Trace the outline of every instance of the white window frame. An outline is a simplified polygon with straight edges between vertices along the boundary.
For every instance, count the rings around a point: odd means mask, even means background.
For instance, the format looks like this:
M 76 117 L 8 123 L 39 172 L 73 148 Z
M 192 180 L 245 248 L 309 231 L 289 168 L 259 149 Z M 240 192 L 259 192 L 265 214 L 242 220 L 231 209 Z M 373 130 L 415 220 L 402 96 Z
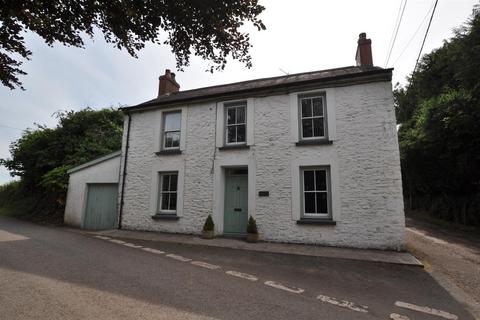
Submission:
M 234 145 L 246 145 L 247 143 L 248 121 L 247 117 L 248 111 L 247 101 L 240 101 L 238 102 L 225 104 L 224 109 L 225 107 L 224 116 L 224 141 L 225 145 L 231 146 Z M 240 142 L 228 142 L 228 127 L 231 126 L 238 126 L 240 125 L 244 125 L 245 127 L 245 134 L 244 136 L 245 140 Z M 239 108 L 243 108 L 245 113 L 244 118 L 244 122 L 242 123 L 228 124 L 228 110 L 231 109 L 235 109 L 236 115 L 236 122 L 237 120 L 237 109 Z M 238 139 L 238 135 L 237 133 L 237 137 Z
M 332 194 L 331 173 L 330 166 L 301 166 L 300 169 L 300 191 L 301 217 L 306 219 L 310 218 L 327 219 L 332 219 Z M 327 213 L 305 213 L 305 192 L 314 193 L 318 193 L 322 192 L 327 194 Z M 326 191 L 321 190 L 305 191 L 305 187 L 304 174 L 305 171 L 325 171 L 326 175 Z M 314 185 L 315 189 L 316 187 L 315 175 L 314 175 Z M 317 207 L 316 201 L 316 195 L 315 198 L 315 207 Z
M 236 105 L 241 104 L 246 104 L 247 107 L 246 112 L 246 143 L 238 144 L 241 146 L 245 145 L 250 146 L 254 145 L 254 139 L 255 121 L 254 117 L 255 111 L 255 98 L 244 98 L 240 99 L 221 101 L 217 102 L 213 107 L 216 108 L 216 136 L 215 140 L 217 149 L 218 148 L 229 146 L 233 147 L 234 145 L 230 144 L 226 145 L 226 130 L 225 126 L 226 122 L 226 115 L 225 117 L 226 106 Z
M 162 122 L 161 143 L 161 150 L 180 150 L 181 145 L 182 141 L 182 111 L 183 110 L 180 109 L 176 110 L 171 110 L 164 112 L 162 112 Z M 179 145 L 176 147 L 166 147 L 166 135 L 167 131 L 165 130 L 166 126 L 166 116 L 170 114 L 174 114 L 175 113 L 179 113 L 180 115 L 180 130 L 170 131 L 167 132 L 179 132 Z
M 298 95 L 298 104 L 299 134 L 300 140 L 306 141 L 307 140 L 328 140 L 328 117 L 327 110 L 325 93 L 316 93 L 318 94 L 302 95 Z M 303 135 L 303 121 L 301 120 L 308 119 L 315 119 L 318 118 L 322 118 L 323 122 L 323 136 L 319 136 L 305 137 Z M 302 101 L 307 99 L 311 100 L 312 111 L 312 115 L 309 117 L 303 117 L 302 112 Z M 320 98 L 322 102 L 322 116 L 313 116 L 313 99 Z M 314 128 L 312 124 L 312 136 L 314 133 Z
M 171 171 L 167 172 L 158 172 L 158 193 L 157 208 L 156 213 L 159 214 L 166 214 L 175 215 L 177 214 L 179 195 L 178 197 L 179 185 L 179 175 L 178 171 Z M 175 193 L 176 195 L 176 203 L 175 210 L 169 210 L 171 209 L 166 210 L 162 209 L 162 200 L 164 192 L 170 194 Z M 174 192 L 170 190 L 170 184 L 169 187 L 169 191 L 163 191 L 163 177 L 167 175 L 176 175 L 177 177 L 177 182 L 176 191 L 174 191 Z M 169 180 L 169 185 L 171 182 L 171 180 Z

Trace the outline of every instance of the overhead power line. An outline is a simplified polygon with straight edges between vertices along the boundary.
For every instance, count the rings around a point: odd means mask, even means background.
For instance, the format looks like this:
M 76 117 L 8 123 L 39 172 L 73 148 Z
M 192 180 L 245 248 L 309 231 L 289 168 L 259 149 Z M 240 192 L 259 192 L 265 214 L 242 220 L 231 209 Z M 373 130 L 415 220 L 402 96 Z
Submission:
M 423 40 L 419 53 L 417 58 L 413 72 L 415 72 L 422 52 L 423 50 L 424 45 L 430 28 L 433 18 L 438 2 L 438 0 L 436 0 L 435 3 L 432 13 L 430 17 L 429 23 Z
M 421 22 L 416 30 L 409 40 L 408 42 L 401 52 L 397 58 L 394 62 L 393 65 L 395 65 L 405 52 L 406 50 L 409 46 L 420 30 L 429 15 L 433 9 L 435 1 L 436 0 L 434 0 L 431 5 Z
M 407 3 L 408 0 L 405 0 L 403 3 L 403 0 L 402 0 L 403 4 L 403 8 L 402 8 L 400 16 L 397 15 L 397 23 L 393 33 L 393 41 L 391 41 L 391 45 L 389 50 L 388 53 L 385 64 L 385 66 L 386 68 L 390 59 L 391 54 L 393 50 L 400 27 L 405 10 Z M 401 5 L 400 7 L 402 7 L 402 2 Z
M 18 128 L 5 125 L 0 124 L 0 127 L 12 129 L 19 130 L 23 131 L 23 129 Z

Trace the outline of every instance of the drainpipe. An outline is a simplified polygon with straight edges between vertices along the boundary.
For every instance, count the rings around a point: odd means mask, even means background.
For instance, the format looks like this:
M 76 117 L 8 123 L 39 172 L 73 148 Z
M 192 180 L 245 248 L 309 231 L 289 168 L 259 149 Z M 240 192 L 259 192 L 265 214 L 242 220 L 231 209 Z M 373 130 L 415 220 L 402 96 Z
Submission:
M 124 199 L 125 183 L 127 172 L 127 163 L 128 159 L 129 141 L 130 132 L 131 120 L 131 115 L 127 113 L 128 119 L 127 133 L 126 137 L 125 152 L 123 168 L 122 179 L 122 184 L 121 195 L 119 213 L 119 220 L 118 229 L 122 229 L 122 217 L 123 213 Z

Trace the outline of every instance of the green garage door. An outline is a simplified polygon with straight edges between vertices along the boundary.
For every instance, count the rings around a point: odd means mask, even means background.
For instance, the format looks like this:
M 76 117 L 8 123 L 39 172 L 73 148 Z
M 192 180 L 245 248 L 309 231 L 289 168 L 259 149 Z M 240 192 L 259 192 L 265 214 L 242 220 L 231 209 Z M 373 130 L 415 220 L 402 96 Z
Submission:
M 115 227 L 117 220 L 117 200 L 118 184 L 88 184 L 87 191 L 87 200 L 84 224 L 84 228 L 92 230 L 111 229 Z

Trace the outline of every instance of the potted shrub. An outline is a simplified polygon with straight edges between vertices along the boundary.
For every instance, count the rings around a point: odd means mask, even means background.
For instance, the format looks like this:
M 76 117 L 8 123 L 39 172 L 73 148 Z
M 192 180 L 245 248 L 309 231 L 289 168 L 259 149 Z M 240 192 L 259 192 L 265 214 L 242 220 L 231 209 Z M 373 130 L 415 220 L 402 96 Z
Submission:
M 246 241 L 249 242 L 253 243 L 258 242 L 259 238 L 258 229 L 257 230 L 256 220 L 251 216 L 250 216 L 248 221 L 247 228 L 247 234 Z
M 214 223 L 212 218 L 210 214 L 209 214 L 206 219 L 203 227 L 202 234 L 202 238 L 207 239 L 213 239 L 214 237 Z

